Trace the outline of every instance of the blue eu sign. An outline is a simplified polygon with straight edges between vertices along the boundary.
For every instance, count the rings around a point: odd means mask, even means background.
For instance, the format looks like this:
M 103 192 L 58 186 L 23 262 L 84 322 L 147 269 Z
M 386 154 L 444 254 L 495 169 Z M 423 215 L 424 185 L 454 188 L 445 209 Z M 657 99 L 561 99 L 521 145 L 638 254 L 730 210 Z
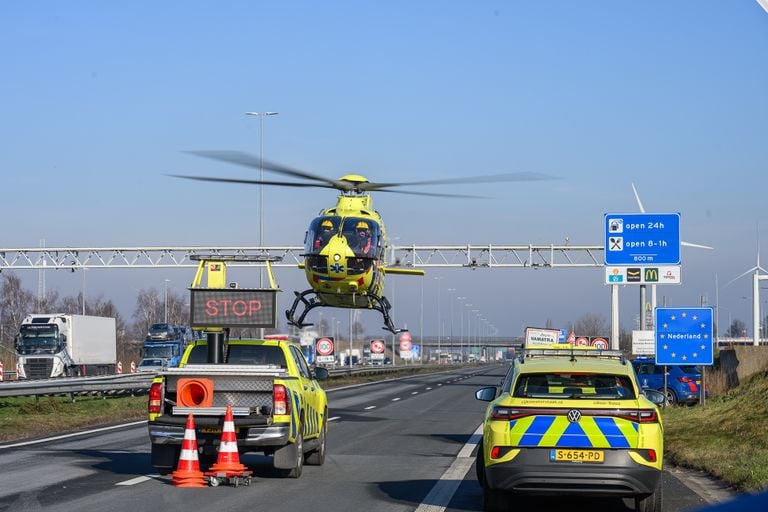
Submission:
M 679 265 L 681 260 L 680 253 L 680 213 L 662 214 L 605 214 L 605 265 L 627 265 L 632 266 L 657 265 Z
M 713 365 L 713 310 L 710 306 L 702 308 L 656 308 L 655 313 L 656 337 L 656 365 Z

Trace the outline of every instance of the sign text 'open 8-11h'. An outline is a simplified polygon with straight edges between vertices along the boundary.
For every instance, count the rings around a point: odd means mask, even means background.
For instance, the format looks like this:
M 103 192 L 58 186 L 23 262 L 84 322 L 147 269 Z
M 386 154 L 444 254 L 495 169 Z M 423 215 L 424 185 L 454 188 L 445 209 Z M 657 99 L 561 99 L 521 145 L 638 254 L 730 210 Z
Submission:
M 275 327 L 276 315 L 276 290 L 270 289 L 239 289 L 191 288 L 191 309 L 190 322 L 192 327 Z
M 681 261 L 680 252 L 680 213 L 658 214 L 626 214 L 605 214 L 605 265 L 679 265 Z
M 713 308 L 709 307 L 693 308 L 655 308 L 656 339 L 656 365 L 712 365 L 714 349 L 713 338 Z

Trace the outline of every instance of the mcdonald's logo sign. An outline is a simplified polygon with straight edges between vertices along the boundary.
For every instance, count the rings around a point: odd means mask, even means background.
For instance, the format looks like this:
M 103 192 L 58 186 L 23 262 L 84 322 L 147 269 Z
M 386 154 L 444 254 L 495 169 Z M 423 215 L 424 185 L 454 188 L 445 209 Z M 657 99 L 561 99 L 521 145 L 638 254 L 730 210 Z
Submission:
M 659 268 L 644 268 L 644 282 L 659 282 Z

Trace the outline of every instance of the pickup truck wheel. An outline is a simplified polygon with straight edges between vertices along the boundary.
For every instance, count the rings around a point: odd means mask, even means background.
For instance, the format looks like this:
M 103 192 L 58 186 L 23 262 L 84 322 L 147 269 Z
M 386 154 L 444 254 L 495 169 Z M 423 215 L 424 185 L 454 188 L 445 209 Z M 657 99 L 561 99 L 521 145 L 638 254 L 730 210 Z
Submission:
M 161 475 L 167 475 L 174 471 L 178 463 L 181 447 L 180 445 L 165 445 L 151 444 L 151 463 Z
M 303 445 L 303 439 L 302 426 L 300 425 L 298 429 L 299 432 L 295 442 L 293 443 L 295 447 L 296 455 L 295 465 L 291 468 L 279 468 L 278 472 L 282 478 L 299 478 L 302 473 L 304 460 Z M 289 446 L 288 448 L 294 448 Z
M 326 439 L 327 423 L 324 422 L 320 432 L 319 439 L 319 444 L 318 448 L 307 454 L 305 458 L 305 463 L 308 465 L 315 465 L 319 466 L 324 464 L 326 451 Z

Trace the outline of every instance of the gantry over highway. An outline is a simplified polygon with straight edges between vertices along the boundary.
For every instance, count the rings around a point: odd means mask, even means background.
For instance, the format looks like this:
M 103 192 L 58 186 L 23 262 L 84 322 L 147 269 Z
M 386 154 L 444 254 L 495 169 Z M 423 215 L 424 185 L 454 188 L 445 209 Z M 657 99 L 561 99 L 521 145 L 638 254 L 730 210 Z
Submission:
M 0 248 L 0 270 L 27 269 L 63 269 L 76 270 L 84 268 L 168 268 L 197 267 L 198 263 L 192 256 L 216 254 L 247 256 L 265 256 L 273 260 L 272 267 L 295 267 L 303 262 L 304 246 L 266 246 L 262 247 L 222 246 L 179 246 L 173 247 L 141 246 L 137 247 L 56 247 Z M 465 244 L 430 246 L 412 245 L 402 246 L 392 245 L 387 247 L 389 266 L 401 266 L 407 268 L 533 268 L 567 268 L 600 267 L 604 265 L 604 245 L 581 246 L 567 245 L 479 245 Z M 239 262 L 229 266 L 265 266 L 258 262 Z

